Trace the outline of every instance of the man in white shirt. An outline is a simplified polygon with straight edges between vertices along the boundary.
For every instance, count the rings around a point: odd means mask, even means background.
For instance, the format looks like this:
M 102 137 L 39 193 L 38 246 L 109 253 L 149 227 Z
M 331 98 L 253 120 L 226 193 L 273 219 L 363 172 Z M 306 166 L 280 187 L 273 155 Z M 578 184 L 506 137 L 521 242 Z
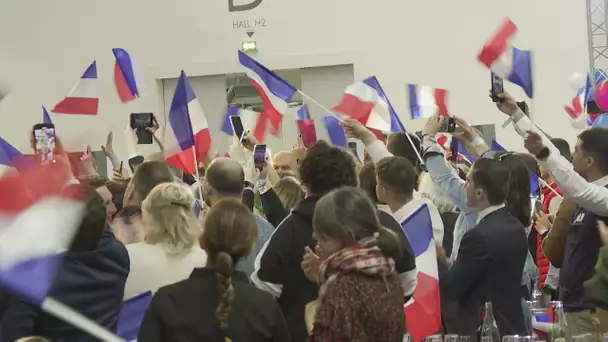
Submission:
M 437 209 L 428 199 L 416 196 L 414 196 L 414 189 L 416 181 L 416 173 L 413 166 L 410 161 L 405 158 L 392 156 L 384 158 L 376 163 L 377 191 L 378 199 L 382 202 L 388 205 L 394 217 L 398 222 L 402 223 L 422 206 L 427 204 L 431 217 L 434 237 L 440 244 L 443 240 L 443 223 L 440 215 Z
M 430 200 L 420 197 L 415 190 L 417 187 L 418 176 L 411 161 L 411 158 L 399 157 L 400 162 L 396 164 L 396 169 L 407 169 L 407 174 L 398 175 L 402 182 L 407 181 L 412 177 L 414 183 L 410 190 L 404 188 L 399 190 L 398 187 L 407 185 L 396 182 L 390 182 L 395 186 L 389 186 L 386 177 L 385 182 L 384 195 L 382 199 L 379 193 L 378 196 L 381 201 L 388 204 L 395 219 L 401 223 L 423 205 L 426 204 L 429 210 L 435 241 L 441 243 L 443 240 L 443 222 L 439 212 L 436 207 Z M 359 139 L 363 142 L 373 162 L 378 166 L 381 160 L 388 157 L 394 157 L 387 146 L 392 146 L 392 151 L 405 150 L 405 142 L 409 142 L 406 135 L 401 133 L 390 136 L 388 145 L 386 145 L 381 141 L 369 130 L 356 120 L 352 119 L 346 118 L 343 123 L 346 133 L 351 137 Z M 415 155 L 413 148 L 410 146 L 409 150 Z M 419 144 L 419 140 L 413 141 L 414 145 Z
M 562 156 L 559 151 L 549 139 L 519 108 L 510 94 L 498 94 L 501 100 L 496 106 L 504 113 L 510 116 L 510 121 L 514 123 L 516 131 L 525 139 L 525 148 L 535 156 L 541 166 L 549 172 L 564 194 L 564 198 L 577 204 L 578 208 L 575 212 L 566 239 L 562 242 L 564 249 L 563 261 L 560 274 L 560 299 L 563 303 L 570 330 L 573 335 L 592 334 L 597 338 L 599 321 L 595 313 L 597 309 L 595 303 L 584 296 L 583 283 L 592 277 L 602 243 L 597 230 L 597 221 L 608 222 L 608 128 L 594 127 L 584 131 L 579 135 L 571 163 Z M 551 238 L 552 231 L 547 238 Z

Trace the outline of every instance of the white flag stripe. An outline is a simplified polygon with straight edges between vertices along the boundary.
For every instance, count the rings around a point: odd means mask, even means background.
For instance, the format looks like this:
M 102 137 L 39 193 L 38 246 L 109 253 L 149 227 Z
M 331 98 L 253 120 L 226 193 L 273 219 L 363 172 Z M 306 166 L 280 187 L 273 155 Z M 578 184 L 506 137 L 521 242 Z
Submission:
M 81 215 L 85 203 L 61 197 L 49 197 L 38 202 L 16 216 L 0 215 L 0 227 L 4 227 L 0 231 L 0 269 L 9 269 L 19 263 L 32 259 L 55 254 L 64 250 L 70 243 L 81 221 Z

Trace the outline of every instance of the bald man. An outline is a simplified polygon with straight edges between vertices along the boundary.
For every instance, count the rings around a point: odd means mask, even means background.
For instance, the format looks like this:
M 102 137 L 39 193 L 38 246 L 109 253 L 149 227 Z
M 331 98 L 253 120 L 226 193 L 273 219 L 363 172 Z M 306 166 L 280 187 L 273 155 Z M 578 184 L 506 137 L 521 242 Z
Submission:
M 240 163 L 232 159 L 221 157 L 213 160 L 207 168 L 203 185 L 203 199 L 206 205 L 211 207 L 215 203 L 226 198 L 233 198 L 241 200 L 244 188 L 245 179 L 243 169 Z M 255 215 L 258 227 L 258 234 L 255 249 L 246 259 L 240 261 L 237 265 L 237 269 L 245 272 L 248 280 L 254 269 L 253 264 L 257 255 L 260 251 L 265 243 L 270 237 L 274 229 L 272 225 L 262 217 Z
M 275 154 L 273 158 L 273 166 L 276 171 L 281 178 L 287 175 L 294 175 L 297 170 L 297 162 L 294 157 L 292 153 L 288 151 L 280 151 Z

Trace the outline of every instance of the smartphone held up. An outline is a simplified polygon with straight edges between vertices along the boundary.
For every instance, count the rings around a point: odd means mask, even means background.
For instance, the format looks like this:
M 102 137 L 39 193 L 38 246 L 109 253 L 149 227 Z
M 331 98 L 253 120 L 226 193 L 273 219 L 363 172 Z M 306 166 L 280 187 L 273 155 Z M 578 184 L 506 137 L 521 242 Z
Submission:
M 497 95 L 500 94 L 504 92 L 504 86 L 503 79 L 499 77 L 495 74 L 491 72 L 491 94 L 493 102 L 501 102 L 501 98 Z
M 32 130 L 36 160 L 42 165 L 47 165 L 55 161 L 55 149 L 56 145 L 55 140 L 55 126 L 51 123 L 41 123 L 33 126 L 33 132 Z
M 445 117 L 440 127 L 439 132 L 446 133 L 454 133 L 456 129 L 456 123 L 453 117 Z
M 153 113 L 131 113 L 130 120 L 130 124 L 131 128 L 135 130 L 138 140 L 137 144 L 153 144 L 153 133 L 148 129 L 154 127 L 156 122 Z
M 242 120 L 240 116 L 234 115 L 235 116 L 230 116 L 230 121 L 233 131 L 234 135 L 241 141 L 243 138 L 245 131 L 244 132 L 244 127 L 242 123 Z
M 258 144 L 254 146 L 253 154 L 254 164 L 255 168 L 261 171 L 262 171 L 266 163 L 266 152 L 267 146 L 264 144 Z

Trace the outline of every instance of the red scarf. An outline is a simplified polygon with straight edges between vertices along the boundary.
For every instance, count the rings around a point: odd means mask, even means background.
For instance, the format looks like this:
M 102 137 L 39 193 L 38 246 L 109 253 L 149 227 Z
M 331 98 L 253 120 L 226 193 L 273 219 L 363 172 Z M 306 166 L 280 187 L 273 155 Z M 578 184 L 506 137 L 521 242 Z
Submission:
M 377 245 L 377 233 L 373 236 L 359 240 L 355 245 L 341 249 L 331 255 L 320 265 L 318 278 L 320 286 L 319 295 L 319 299 L 323 298 L 327 285 L 336 279 L 340 273 L 351 271 L 360 272 L 367 275 L 378 276 L 385 276 L 395 271 L 395 263 L 392 258 L 385 256 Z

